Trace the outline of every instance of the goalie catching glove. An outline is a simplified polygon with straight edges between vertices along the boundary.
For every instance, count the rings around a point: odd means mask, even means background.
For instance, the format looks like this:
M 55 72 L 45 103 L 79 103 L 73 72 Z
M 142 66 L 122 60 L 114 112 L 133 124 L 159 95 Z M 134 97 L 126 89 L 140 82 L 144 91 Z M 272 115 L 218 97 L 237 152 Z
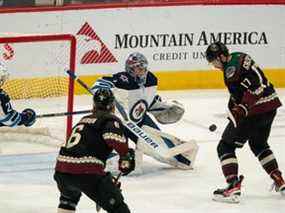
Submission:
M 171 101 L 170 103 L 162 101 L 159 95 L 154 98 L 154 100 L 150 107 L 149 111 L 156 119 L 159 123 L 164 124 L 170 124 L 178 122 L 182 117 L 183 116 L 185 111 L 184 106 L 180 103 L 176 101 Z
M 36 114 L 34 110 L 29 108 L 25 109 L 24 109 L 21 114 L 21 120 L 20 125 L 25 125 L 23 126 L 29 127 L 33 125 L 35 123 L 36 119 Z
M 129 149 L 127 154 L 125 156 L 121 156 L 119 160 L 119 169 L 123 174 L 123 176 L 127 175 L 135 169 L 135 151 L 133 149 Z

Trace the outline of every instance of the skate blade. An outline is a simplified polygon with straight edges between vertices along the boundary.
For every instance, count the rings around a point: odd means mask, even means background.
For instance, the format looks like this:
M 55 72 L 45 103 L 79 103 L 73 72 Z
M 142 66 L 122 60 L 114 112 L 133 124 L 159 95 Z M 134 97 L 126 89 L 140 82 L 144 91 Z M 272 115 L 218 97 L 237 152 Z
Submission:
M 238 195 L 234 195 L 227 197 L 225 197 L 221 195 L 214 195 L 213 200 L 213 201 L 227 203 L 240 203 L 240 196 Z

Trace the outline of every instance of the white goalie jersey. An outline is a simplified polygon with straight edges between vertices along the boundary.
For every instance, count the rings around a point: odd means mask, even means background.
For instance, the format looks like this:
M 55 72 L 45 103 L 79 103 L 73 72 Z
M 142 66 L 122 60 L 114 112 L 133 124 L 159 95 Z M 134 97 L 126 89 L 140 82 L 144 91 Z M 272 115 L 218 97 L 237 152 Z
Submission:
M 112 89 L 118 102 L 122 105 L 127 112 L 130 119 L 139 126 L 159 144 L 164 150 L 184 143 L 190 144 L 187 149 L 176 156 L 168 159 L 162 157 L 153 150 L 148 148 L 145 143 L 140 140 L 136 141 L 136 146 L 137 150 L 141 150 L 145 154 L 149 155 L 161 162 L 183 169 L 192 169 L 198 148 L 195 142 L 191 142 L 181 141 L 175 137 L 162 132 L 154 127 L 150 126 L 144 118 L 147 113 L 151 113 L 159 123 L 164 124 L 174 123 L 181 119 L 184 113 L 184 107 L 176 101 L 170 102 L 163 101 L 157 93 L 157 79 L 152 72 L 147 72 L 146 80 L 143 86 L 139 86 L 131 75 L 127 72 L 119 72 L 110 77 L 104 77 L 96 81 L 92 88 L 93 91 L 99 88 L 106 87 Z
M 126 110 L 130 119 L 136 123 L 140 123 L 147 112 L 149 112 L 153 114 L 157 120 L 159 122 L 163 124 L 171 123 L 175 123 L 181 118 L 184 113 L 184 107 L 179 103 L 174 101 L 169 103 L 161 100 L 157 93 L 157 78 L 150 72 L 147 73 L 146 83 L 142 86 L 140 86 L 136 83 L 131 75 L 127 72 L 120 72 L 110 77 L 104 77 L 100 79 L 93 85 L 92 90 L 96 90 L 96 88 L 102 87 L 107 86 L 105 87 L 113 88 L 113 91 L 118 102 L 120 102 Z

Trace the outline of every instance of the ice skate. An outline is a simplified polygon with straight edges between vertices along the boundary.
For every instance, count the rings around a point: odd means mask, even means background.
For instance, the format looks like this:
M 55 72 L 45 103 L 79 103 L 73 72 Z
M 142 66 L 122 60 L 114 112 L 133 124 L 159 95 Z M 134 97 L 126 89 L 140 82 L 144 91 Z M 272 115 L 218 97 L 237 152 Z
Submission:
M 284 196 L 285 198 L 285 182 L 282 176 L 280 171 L 279 170 L 277 171 L 272 173 L 271 176 L 274 179 L 274 183 L 272 185 L 272 191 L 273 189 L 277 192 L 280 192 L 282 196 Z
M 272 190 L 275 190 L 276 192 L 280 192 L 281 195 L 285 197 L 285 183 L 282 183 L 284 184 L 279 187 L 275 182 L 272 184 Z
M 244 177 L 241 175 L 237 180 L 231 183 L 229 183 L 228 187 L 227 187 L 223 189 L 219 189 L 215 190 L 213 194 L 214 194 L 213 200 L 219 202 L 234 203 L 238 203 L 240 202 L 241 188 L 241 182 L 242 182 Z

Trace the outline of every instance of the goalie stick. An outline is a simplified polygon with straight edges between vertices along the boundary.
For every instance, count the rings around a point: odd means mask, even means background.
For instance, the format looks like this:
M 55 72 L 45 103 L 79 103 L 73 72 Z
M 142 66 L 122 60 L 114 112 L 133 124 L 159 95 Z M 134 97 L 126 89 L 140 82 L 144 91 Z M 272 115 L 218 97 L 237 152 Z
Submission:
M 36 115 L 36 118 L 46 118 L 51 117 L 66 116 L 81 114 L 85 114 L 90 113 L 93 111 L 91 110 L 83 110 L 81 111 L 68 112 L 52 113 L 44 114 Z
M 191 143 L 186 143 L 179 145 L 176 146 L 172 148 L 166 149 L 164 148 L 158 143 L 142 129 L 129 119 L 127 114 L 122 105 L 115 99 L 115 105 L 119 112 L 122 116 L 124 120 L 123 119 L 123 124 L 134 134 L 138 137 L 141 138 L 143 142 L 147 144 L 151 149 L 155 150 L 157 154 L 165 158 L 170 158 L 178 154 L 185 152 L 190 149 L 192 148 Z M 89 87 L 80 79 L 76 76 L 74 72 L 71 72 L 70 70 L 66 70 L 67 74 L 74 80 L 75 80 L 92 95 L 93 95 L 93 93 Z

